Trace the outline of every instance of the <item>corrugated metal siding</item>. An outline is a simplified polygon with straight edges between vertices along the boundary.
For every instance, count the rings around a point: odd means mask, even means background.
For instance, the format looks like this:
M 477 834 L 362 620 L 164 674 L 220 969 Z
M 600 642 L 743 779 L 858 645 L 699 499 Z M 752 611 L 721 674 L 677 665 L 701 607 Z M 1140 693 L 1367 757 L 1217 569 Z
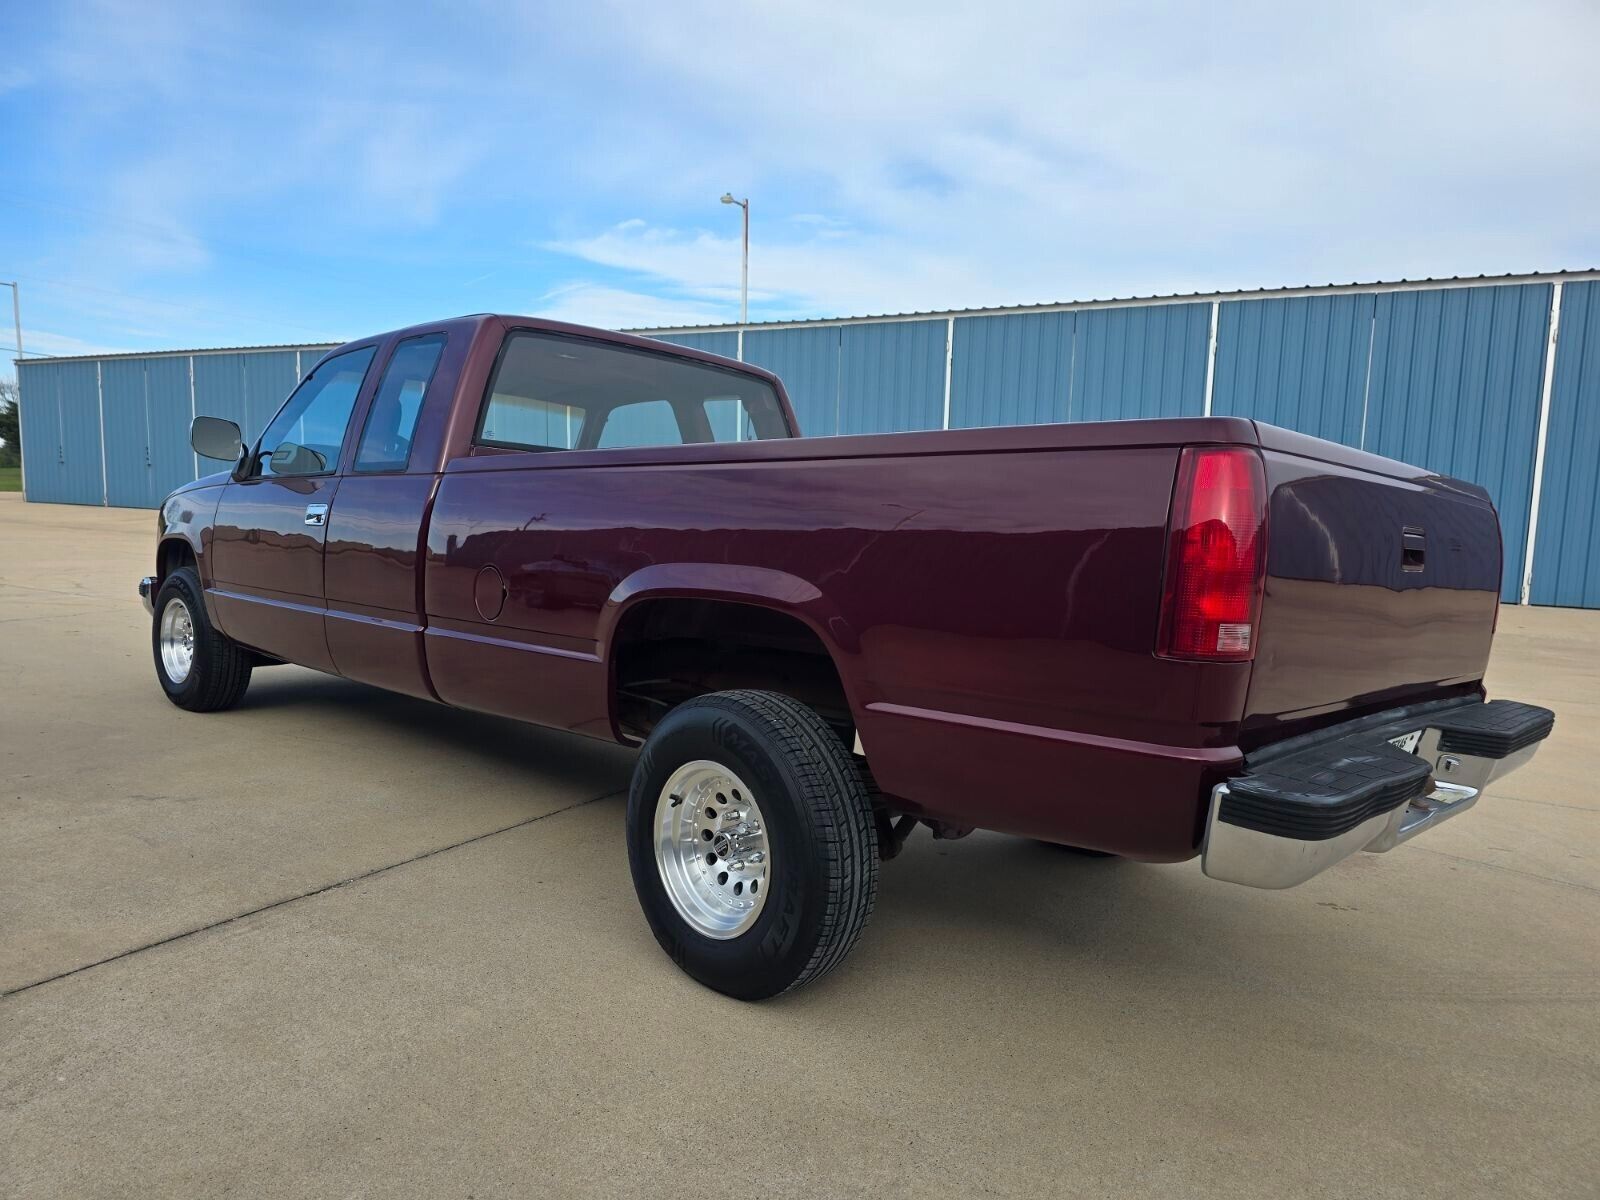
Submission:
M 244 388 L 243 354 L 196 355 L 193 359 L 195 413 L 231 420 L 240 426 L 246 442 L 250 442 L 258 431 L 249 424 L 249 411 Z
M 21 440 L 27 499 L 48 502 L 62 499 L 61 467 L 60 408 L 56 384 L 57 364 L 31 364 L 24 362 L 18 367 Z
M 103 504 L 105 491 L 101 468 L 99 398 L 96 361 L 77 361 L 21 365 L 21 397 L 28 499 L 64 503 Z
M 841 329 L 839 411 L 839 434 L 851 434 L 934 429 L 942 428 L 947 324 L 946 320 L 846 326 Z
M 1210 304 L 1187 304 L 1089 310 L 1078 312 L 1069 419 L 1075 421 L 1195 415 L 1203 413 L 1210 316 Z
M 303 380 L 329 351 L 337 347 L 329 346 L 320 348 L 301 348 L 296 351 L 297 371 L 299 378 Z
M 745 360 L 780 376 L 804 436 L 830 435 L 838 433 L 839 404 L 840 331 L 834 328 L 751 331 L 746 333 Z
M 148 416 L 146 392 L 146 361 L 136 359 L 106 360 L 101 366 L 101 383 L 107 452 L 106 471 L 106 501 L 114 507 L 149 507 L 159 503 L 160 497 L 151 495 Z
M 1500 515 L 1504 550 L 1502 598 L 1515 601 L 1520 589 L 1551 288 L 1539 285 L 1447 289 L 1382 294 L 1377 297 L 1364 449 L 1479 483 L 1490 491 Z
M 736 332 L 716 332 L 703 334 L 676 334 L 660 336 L 657 340 L 730 358 L 736 358 L 738 349 L 738 336 Z
M 243 425 L 248 441 L 261 433 L 300 381 L 295 351 L 252 354 L 243 356 L 242 369 L 244 391 L 248 421 Z
M 1518 282 L 1306 297 L 1223 299 L 1219 304 L 1212 412 L 1251 416 L 1438 469 L 1487 485 L 1500 508 L 1506 543 L 1505 596 L 1513 599 L 1519 583 L 1529 505 L 1550 285 Z M 1203 411 L 1210 302 L 955 318 L 949 401 L 952 426 L 1193 414 Z M 22 363 L 23 438 L 30 500 L 151 505 L 197 472 L 188 443 L 190 355 L 103 359 L 98 389 L 93 360 Z M 783 377 L 806 435 L 939 427 L 943 423 L 945 317 L 746 331 L 745 358 Z M 1564 287 L 1564 316 L 1553 385 L 1538 550 L 1530 596 L 1536 603 L 1600 605 L 1600 282 L 1570 282 Z M 270 349 L 193 354 L 198 412 L 228 417 L 254 437 L 321 351 Z M 667 334 L 663 340 L 733 357 L 738 347 L 735 332 Z M 103 392 L 107 456 L 102 483 L 100 409 Z
M 59 379 L 65 462 L 64 482 L 68 500 L 75 503 L 104 504 L 105 491 L 101 455 L 100 403 L 97 364 L 91 363 L 63 364 Z
M 1532 603 L 1600 608 L 1600 283 L 1588 282 L 1564 285 L 1546 442 L 1546 453 L 1530 599 Z
M 195 363 L 199 411 L 239 422 L 247 437 L 259 432 L 299 380 L 299 367 L 311 368 L 323 351 L 275 351 L 182 355 L 118 356 L 95 360 L 23 363 L 24 453 L 27 462 L 29 500 L 155 507 L 168 492 L 196 477 L 196 459 L 188 443 L 191 412 L 190 370 Z M 106 460 L 102 482 L 100 458 L 102 399 Z M 214 460 L 199 460 L 200 472 L 217 470 Z
M 1071 388 L 1076 313 L 1061 313 L 962 318 L 955 321 L 951 379 L 950 424 L 952 428 L 1066 422 Z
M 1360 445 L 1375 302 L 1373 294 L 1232 302 L 1219 305 L 1212 413 L 1246 416 L 1355 447 Z
M 197 477 L 196 458 L 190 446 L 191 402 L 189 380 L 190 358 L 153 358 L 146 361 L 146 388 L 148 400 L 150 439 L 150 504 L 155 507 L 171 490 Z M 199 472 L 209 472 L 220 469 L 209 460 L 199 460 Z M 113 454 L 108 440 L 108 457 Z

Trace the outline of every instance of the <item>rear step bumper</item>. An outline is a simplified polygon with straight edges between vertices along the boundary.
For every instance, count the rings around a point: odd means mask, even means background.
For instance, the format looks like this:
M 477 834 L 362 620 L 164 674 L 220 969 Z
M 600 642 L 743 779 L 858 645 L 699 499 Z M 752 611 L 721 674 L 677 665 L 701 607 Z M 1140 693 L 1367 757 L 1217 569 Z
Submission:
M 1213 788 L 1203 850 L 1203 871 L 1210 877 L 1260 888 L 1287 888 L 1303 882 L 1357 851 L 1384 852 L 1472 806 L 1489 784 L 1528 761 L 1553 728 L 1554 716 L 1549 709 L 1498 699 L 1402 711 L 1327 731 L 1313 740 L 1300 739 L 1264 748 L 1246 759 L 1245 772 Z

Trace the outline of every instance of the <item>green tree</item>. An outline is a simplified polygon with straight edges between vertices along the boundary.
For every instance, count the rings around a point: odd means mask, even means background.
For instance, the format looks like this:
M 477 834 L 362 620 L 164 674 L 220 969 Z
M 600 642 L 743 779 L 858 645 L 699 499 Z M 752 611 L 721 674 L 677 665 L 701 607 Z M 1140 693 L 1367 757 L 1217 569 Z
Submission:
M 0 443 L 0 467 L 12 467 L 20 465 L 21 453 L 17 384 L 8 380 L 0 380 Z

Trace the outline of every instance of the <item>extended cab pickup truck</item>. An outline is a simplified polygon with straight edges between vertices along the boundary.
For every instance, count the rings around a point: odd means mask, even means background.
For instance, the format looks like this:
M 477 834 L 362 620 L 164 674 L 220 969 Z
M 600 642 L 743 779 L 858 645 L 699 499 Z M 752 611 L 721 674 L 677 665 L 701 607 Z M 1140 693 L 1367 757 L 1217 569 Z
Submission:
M 191 435 L 198 452 L 234 465 L 172 493 L 160 510 L 154 574 L 142 581 L 159 684 L 181 709 L 212 712 L 239 703 L 255 668 L 286 661 L 429 700 L 641 747 L 626 810 L 626 840 L 638 898 L 658 942 L 691 977 L 735 997 L 765 998 L 819 976 L 845 957 L 872 909 L 880 866 L 919 822 L 945 838 L 984 828 L 1155 863 L 1201 858 L 1208 876 L 1267 889 L 1294 886 L 1358 850 L 1383 851 L 1470 806 L 1495 778 L 1526 760 L 1553 726 L 1550 711 L 1484 695 L 1502 565 L 1497 515 L 1481 487 L 1241 418 L 1217 417 L 801 439 L 780 379 L 748 365 L 625 335 L 524 318 L 475 315 L 359 340 L 325 356 L 251 446 L 232 423 L 199 416 Z

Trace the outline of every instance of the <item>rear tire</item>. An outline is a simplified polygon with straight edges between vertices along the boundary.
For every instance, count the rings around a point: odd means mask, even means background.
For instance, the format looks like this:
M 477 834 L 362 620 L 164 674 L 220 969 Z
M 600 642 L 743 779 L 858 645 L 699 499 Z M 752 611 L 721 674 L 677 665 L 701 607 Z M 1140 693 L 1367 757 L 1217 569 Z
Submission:
M 179 707 L 196 712 L 220 711 L 236 705 L 248 689 L 254 655 L 215 629 L 206 612 L 200 580 L 194 567 L 186 566 L 173 571 L 163 581 L 156 598 L 152 626 L 152 646 L 157 676 L 167 697 Z
M 701 696 L 673 708 L 649 736 L 634 771 L 626 818 L 630 865 L 639 902 L 659 944 L 687 974 L 713 990 L 744 1000 L 764 999 L 810 982 L 838 965 L 857 941 L 874 905 L 878 873 L 877 833 L 868 794 L 857 766 L 836 733 L 811 709 L 783 694 L 741 689 Z

